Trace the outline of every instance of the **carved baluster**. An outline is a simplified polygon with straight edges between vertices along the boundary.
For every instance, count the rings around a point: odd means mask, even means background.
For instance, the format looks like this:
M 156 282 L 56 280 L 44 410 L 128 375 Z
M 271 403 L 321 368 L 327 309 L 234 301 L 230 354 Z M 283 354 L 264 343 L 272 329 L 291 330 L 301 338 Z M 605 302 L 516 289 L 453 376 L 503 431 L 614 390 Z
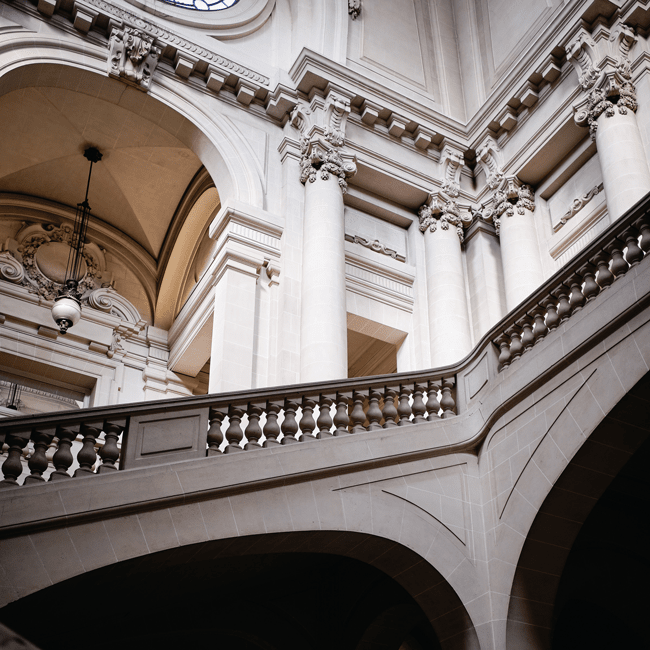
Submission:
M 382 412 L 384 420 L 383 428 L 389 428 L 398 426 L 397 421 L 399 415 L 395 405 L 396 390 L 390 387 L 386 387 L 384 393 L 384 406 Z
M 571 307 L 569 301 L 569 295 L 570 293 L 568 289 L 565 285 L 561 285 L 554 293 L 558 300 L 558 306 L 557 313 L 561 323 L 565 322 L 569 317 L 571 313 Z
M 50 444 L 54 437 L 56 429 L 52 428 L 41 428 L 37 430 L 33 430 L 31 437 L 34 442 L 34 452 L 28 462 L 28 464 L 31 474 L 25 478 L 24 484 L 35 483 L 41 483 L 45 480 L 42 475 L 48 469 L 48 460 L 46 454 Z
M 245 450 L 258 449 L 262 447 L 259 441 L 263 434 L 260 424 L 260 418 L 263 412 L 263 408 L 260 404 L 250 403 L 249 402 L 247 411 L 248 419 L 248 424 L 245 430 L 245 435 L 247 439 L 247 442 L 244 447 Z
M 650 222 L 647 218 L 643 217 L 634 224 L 641 234 L 640 247 L 644 253 L 648 253 L 650 250 Z
M 333 422 L 331 415 L 331 407 L 334 402 L 333 396 L 323 395 L 321 393 L 319 404 L 319 415 L 317 421 L 318 431 L 317 438 L 320 439 L 332 437 L 331 428 L 332 428 Z
M 244 449 L 240 446 L 244 436 L 241 426 L 241 422 L 244 414 L 244 410 L 234 405 L 230 405 L 228 411 L 229 425 L 225 433 L 225 437 L 228 443 L 224 450 L 224 453 L 235 453 L 243 450 Z
M 443 418 L 448 418 L 456 415 L 455 411 L 456 407 L 455 401 L 452 394 L 452 391 L 455 385 L 455 380 L 454 376 L 449 378 L 444 378 L 442 384 L 442 397 L 440 402 L 443 409 Z
M 53 463 L 55 470 L 50 476 L 49 481 L 71 478 L 67 471 L 72 464 L 74 460 L 71 450 L 71 446 L 75 439 L 79 431 L 79 425 L 67 426 L 69 427 L 58 426 L 56 432 L 58 439 L 59 437 L 58 449 L 53 458 Z
M 498 361 L 501 365 L 501 368 L 504 369 L 508 367 L 512 359 L 510 349 L 510 337 L 506 333 L 502 333 L 499 337 L 496 342 L 500 349 L 500 353 Z
M 423 394 L 427 388 L 421 384 L 415 384 L 413 392 L 413 401 L 412 405 L 413 419 L 413 424 L 421 423 L 426 421 L 426 406 L 423 399 Z
M 313 434 L 313 432 L 316 426 L 316 423 L 313 417 L 313 411 L 316 404 L 314 400 L 307 397 L 303 397 L 302 404 L 302 416 L 300 422 L 300 429 L 302 433 L 300 440 L 300 442 L 304 442 L 315 441 L 316 439 Z
M 350 398 L 350 395 L 346 393 L 337 393 L 336 413 L 334 417 L 334 423 L 336 427 L 334 434 L 335 436 L 339 436 L 348 434 L 349 417 L 347 413 L 347 409 Z
M 411 385 L 402 385 L 400 389 L 399 401 L 397 409 L 399 416 L 399 426 L 404 426 L 413 424 L 410 419 L 412 411 L 409 399 L 413 389 Z
M 524 316 L 519 322 L 519 324 L 522 329 L 522 336 L 521 341 L 524 351 L 526 351 L 532 348 L 534 344 L 533 325 L 533 319 L 529 316 Z
M 598 266 L 597 282 L 601 290 L 602 291 L 609 287 L 614 281 L 614 276 L 609 268 L 611 256 L 607 252 L 603 252 L 594 259 L 594 263 Z
M 428 387 L 427 402 L 426 406 L 428 414 L 428 421 L 432 421 L 441 417 L 439 413 L 441 407 L 438 398 L 438 394 L 442 384 L 437 380 L 429 381 Z
M 584 280 L 584 286 L 582 292 L 587 303 L 596 298 L 600 291 L 600 289 L 595 279 L 596 269 L 592 264 L 588 263 L 582 267 L 579 271 Z
M 560 318 L 557 312 L 557 304 L 556 300 L 552 297 L 547 297 L 541 304 L 547 313 L 546 318 L 546 326 L 549 332 L 555 330 L 558 326 L 560 322 Z
M 267 417 L 263 430 L 266 439 L 263 445 L 266 448 L 276 446 L 280 444 L 277 439 L 281 433 L 281 429 L 278 420 L 279 413 L 282 407 L 282 404 L 278 402 L 272 402 L 268 401 L 266 409 Z
M 126 420 L 119 420 L 115 421 L 105 421 L 103 427 L 105 442 L 99 454 L 102 460 L 102 464 L 98 469 L 98 473 L 102 473 L 117 470 L 116 464 L 120 456 L 120 451 L 118 445 L 119 438 L 126 426 Z
M 79 466 L 73 475 L 76 477 L 91 474 L 93 474 L 93 467 L 97 460 L 95 448 L 96 441 L 101 433 L 103 422 L 82 423 L 80 431 L 83 437 L 82 446 L 81 450 L 77 453 L 77 459 Z
M 375 389 L 371 389 L 369 395 L 369 406 L 366 415 L 369 422 L 368 430 L 370 431 L 374 430 L 381 429 L 382 412 L 379 406 L 379 402 L 382 394 Z
M 350 414 L 351 424 L 352 424 L 351 433 L 359 433 L 365 431 L 364 422 L 365 424 L 366 416 L 363 407 L 365 395 L 359 391 L 353 391 L 353 397 L 354 405 Z
M 611 270 L 616 278 L 626 273 L 629 268 L 629 266 L 623 255 L 624 243 L 617 239 L 605 249 L 611 254 L 612 259 Z
M 534 338 L 534 342 L 536 345 L 539 341 L 543 340 L 548 331 L 545 321 L 545 314 L 546 310 L 541 306 L 538 305 L 531 310 L 531 315 L 534 320 L 534 328 L 533 332 Z
M 9 446 L 8 455 L 2 466 L 2 471 L 4 476 L 4 480 L 0 481 L 0 487 L 18 487 L 17 481 L 23 470 L 23 466 L 21 460 L 23 450 L 26 446 L 29 440 L 29 432 L 17 432 L 8 434 L 5 442 Z
M 287 398 L 284 404 L 284 418 L 281 426 L 281 430 L 283 434 L 282 444 L 285 445 L 299 442 L 295 436 L 299 429 L 296 419 L 296 412 L 298 408 L 298 404 L 297 402 Z
M 569 301 L 571 308 L 571 314 L 576 313 L 581 310 L 585 303 L 585 298 L 582 292 L 582 277 L 577 273 L 572 275 L 568 282 L 571 290 Z
M 513 325 L 507 332 L 510 337 L 511 343 L 510 345 L 511 363 L 516 360 L 520 357 L 523 351 L 523 346 L 521 340 L 521 330 L 517 325 Z
M 638 232 L 634 229 L 629 229 L 624 235 L 624 240 L 627 246 L 627 250 L 625 256 L 625 258 L 631 267 L 639 263 L 644 258 L 644 251 L 639 247 L 638 238 Z
M 209 412 L 210 420 L 210 425 L 207 436 L 207 441 L 208 447 L 206 455 L 210 456 L 223 454 L 220 447 L 224 439 L 221 427 L 226 416 L 226 411 L 222 409 L 217 409 L 211 408 Z

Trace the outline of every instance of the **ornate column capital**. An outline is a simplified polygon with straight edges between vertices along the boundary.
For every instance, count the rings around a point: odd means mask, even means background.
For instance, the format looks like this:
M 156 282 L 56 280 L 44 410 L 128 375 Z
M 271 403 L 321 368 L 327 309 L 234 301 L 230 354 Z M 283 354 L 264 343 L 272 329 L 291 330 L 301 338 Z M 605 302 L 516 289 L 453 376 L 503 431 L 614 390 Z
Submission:
M 441 174 L 443 180 L 442 189 L 447 195 L 453 198 L 457 198 L 460 193 L 460 177 L 464 163 L 464 155 L 462 151 L 447 144 L 443 148 L 440 156 Z
M 314 183 L 319 176 L 323 180 L 328 180 L 331 176 L 335 176 L 343 193 L 347 192 L 347 180 L 357 172 L 355 156 L 342 151 L 345 140 L 345 129 L 350 108 L 350 99 L 335 90 L 329 90 L 323 106 L 299 104 L 294 108 L 290 118 L 291 125 L 300 132 L 300 181 L 304 184 L 308 181 Z
M 438 229 L 438 225 L 443 230 L 448 230 L 450 226 L 454 226 L 461 243 L 464 241 L 464 227 L 468 226 L 472 220 L 471 214 L 464 210 L 453 200 L 440 193 L 431 193 L 426 204 L 422 205 L 418 211 L 418 215 L 420 224 L 419 230 L 424 233 L 428 230 L 433 233 Z
M 533 190 L 530 186 L 521 182 L 516 176 L 504 178 L 500 186 L 495 192 L 492 201 L 492 205 L 483 214 L 484 219 L 492 222 L 498 236 L 500 232 L 501 220 L 503 216 L 508 217 L 513 217 L 516 213 L 520 215 L 524 215 L 526 211 L 534 212 L 535 208 L 535 199 Z

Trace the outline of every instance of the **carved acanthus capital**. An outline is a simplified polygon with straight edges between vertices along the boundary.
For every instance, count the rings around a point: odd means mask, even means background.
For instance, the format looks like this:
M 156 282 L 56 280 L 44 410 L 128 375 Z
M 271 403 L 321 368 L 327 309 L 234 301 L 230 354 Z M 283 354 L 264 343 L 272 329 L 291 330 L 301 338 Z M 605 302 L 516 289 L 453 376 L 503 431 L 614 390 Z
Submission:
M 488 137 L 484 142 L 477 150 L 476 155 L 485 173 L 487 186 L 492 190 L 496 189 L 502 180 L 504 175 L 500 163 L 500 150 L 493 138 Z
M 462 152 L 446 144 L 442 151 L 440 159 L 443 183 L 442 190 L 448 195 L 453 198 L 457 198 L 460 193 L 460 178 L 464 161 L 464 156 Z
M 509 177 L 504 180 L 499 188 L 494 194 L 492 204 L 483 214 L 484 219 L 493 223 L 497 236 L 500 232 L 501 219 L 505 216 L 509 218 L 515 216 L 515 214 L 524 215 L 527 211 L 534 212 L 535 208 L 534 195 L 532 188 L 528 185 L 521 183 L 517 177 Z
M 313 183 L 319 177 L 323 180 L 327 180 L 332 176 L 338 178 L 338 183 L 343 193 L 347 192 L 347 180 L 356 173 L 357 167 L 353 157 L 342 153 L 320 138 L 310 139 L 303 137 L 301 140 L 300 181 L 304 184 L 308 182 Z
M 629 110 L 636 112 L 638 105 L 635 86 L 632 82 L 628 81 L 619 82 L 614 75 L 607 78 L 607 88 L 595 88 L 590 92 L 586 102 L 582 106 L 574 107 L 574 119 L 578 126 L 588 126 L 593 140 L 595 138 L 598 125 L 597 120 L 603 113 L 607 117 L 613 117 L 617 114 L 626 115 Z
M 361 12 L 361 0 L 348 0 L 348 12 L 354 21 L 360 14 Z
M 150 88 L 152 76 L 158 62 L 161 52 L 159 48 L 154 46 L 154 39 L 140 31 L 130 26 L 125 26 L 121 29 L 113 28 L 111 32 L 109 43 L 108 72 L 109 76 L 120 79 L 146 92 Z
M 580 84 L 583 90 L 587 90 L 593 87 L 598 80 L 601 70 L 595 65 L 596 55 L 595 57 L 596 45 L 592 37 L 586 31 L 582 30 L 577 36 L 566 48 L 567 58 L 573 65 L 578 75 Z
M 430 194 L 428 202 L 420 207 L 418 214 L 420 224 L 419 228 L 422 233 L 427 231 L 434 232 L 440 227 L 443 230 L 448 230 L 450 225 L 454 227 L 461 243 L 464 241 L 464 227 L 468 226 L 472 220 L 472 215 L 466 211 L 462 210 L 456 202 L 438 193 Z

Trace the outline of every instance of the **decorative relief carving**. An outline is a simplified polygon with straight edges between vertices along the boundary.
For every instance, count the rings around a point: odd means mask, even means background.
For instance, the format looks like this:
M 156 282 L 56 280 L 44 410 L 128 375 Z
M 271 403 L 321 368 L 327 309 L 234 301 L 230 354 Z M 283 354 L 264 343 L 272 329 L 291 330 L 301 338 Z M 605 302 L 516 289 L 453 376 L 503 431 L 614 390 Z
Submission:
M 339 147 L 344 144 L 345 136 L 345 129 L 348 115 L 350 112 L 350 100 L 331 91 L 328 95 L 325 110 L 325 139 L 335 147 Z
M 348 0 L 348 12 L 354 21 L 360 14 L 361 12 L 361 0 Z
M 483 215 L 484 219 L 493 223 L 498 236 L 500 232 L 501 220 L 503 216 L 510 218 L 516 214 L 524 215 L 527 211 L 534 212 L 535 208 L 534 193 L 530 186 L 523 184 L 515 177 L 510 177 L 505 179 L 500 188 L 495 192 L 493 200 L 492 206 L 485 211 Z
M 468 226 L 472 220 L 471 214 L 464 212 L 454 200 L 448 199 L 442 195 L 438 194 L 431 194 L 427 203 L 420 207 L 418 214 L 420 224 L 419 229 L 423 233 L 429 230 L 434 233 L 439 227 L 443 230 L 448 230 L 450 225 L 454 227 L 461 243 L 464 241 L 464 227 Z
M 0 278 L 16 284 L 22 284 L 25 274 L 24 268 L 21 263 L 16 260 L 8 251 L 0 252 Z
M 591 36 L 583 30 L 570 45 L 566 48 L 568 60 L 572 63 L 578 74 L 580 84 L 583 90 L 588 90 L 595 85 L 599 77 L 601 71 L 594 65 L 596 44 Z
M 361 245 L 374 251 L 375 252 L 392 257 L 392 258 L 402 262 L 406 262 L 406 258 L 402 255 L 399 255 L 396 251 L 387 247 L 376 239 L 372 242 L 364 238 L 357 235 L 352 235 L 346 234 L 344 239 L 352 243 Z
M 628 80 L 631 78 L 631 63 L 629 59 L 629 53 L 637 38 L 636 34 L 633 28 L 624 24 L 620 24 L 612 34 L 610 40 L 616 44 L 618 50 L 617 63 L 616 69 L 618 73 L 623 79 Z
M 328 180 L 331 175 L 338 177 L 338 183 L 343 193 L 347 192 L 347 179 L 356 174 L 356 164 L 350 160 L 345 160 L 339 152 L 332 148 L 322 146 L 322 142 L 318 140 L 314 141 L 303 137 L 300 142 L 301 154 L 300 169 L 301 167 L 300 180 L 304 185 L 307 181 L 314 183 L 319 175 L 322 180 Z
M 113 29 L 110 36 L 109 47 L 108 72 L 109 76 L 123 80 L 145 91 L 149 91 L 153 72 L 157 65 L 161 53 L 160 49 L 154 46 L 154 39 L 146 36 L 141 32 L 134 28 L 126 26 L 121 30 Z
M 480 148 L 479 147 L 476 153 L 478 160 L 483 168 L 486 178 L 486 185 L 493 190 L 497 188 L 504 175 L 500 163 L 500 149 L 494 140 L 489 136 Z
M 464 161 L 463 153 L 446 145 L 443 149 L 440 159 L 442 167 L 442 176 L 443 180 L 442 189 L 446 194 L 453 198 L 457 198 L 460 193 L 460 177 Z
M 555 229 L 556 233 L 561 228 L 587 204 L 591 201 L 592 198 L 604 190 L 603 182 L 596 186 L 595 186 L 582 196 L 577 198 L 572 201 L 570 209 L 567 211 L 559 222 Z

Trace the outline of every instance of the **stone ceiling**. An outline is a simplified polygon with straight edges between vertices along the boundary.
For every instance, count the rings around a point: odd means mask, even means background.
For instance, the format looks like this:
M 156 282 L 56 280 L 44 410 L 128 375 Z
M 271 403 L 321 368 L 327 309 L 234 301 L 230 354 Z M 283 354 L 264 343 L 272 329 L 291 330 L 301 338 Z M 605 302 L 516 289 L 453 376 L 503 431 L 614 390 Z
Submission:
M 162 107 L 155 122 L 124 107 L 85 93 L 54 87 L 29 87 L 0 96 L 0 122 L 3 126 L 3 135 L 0 141 L 0 191 L 24 194 L 39 197 L 74 207 L 84 198 L 89 165 L 82 153 L 87 146 L 97 146 L 104 155 L 103 161 L 94 166 L 89 199 L 93 215 L 117 228 L 137 242 L 154 257 L 158 257 L 173 215 L 186 188 L 202 164 L 199 160 L 172 132 L 179 127 L 177 121 L 169 120 L 169 129 L 165 128 L 164 112 L 170 112 Z

